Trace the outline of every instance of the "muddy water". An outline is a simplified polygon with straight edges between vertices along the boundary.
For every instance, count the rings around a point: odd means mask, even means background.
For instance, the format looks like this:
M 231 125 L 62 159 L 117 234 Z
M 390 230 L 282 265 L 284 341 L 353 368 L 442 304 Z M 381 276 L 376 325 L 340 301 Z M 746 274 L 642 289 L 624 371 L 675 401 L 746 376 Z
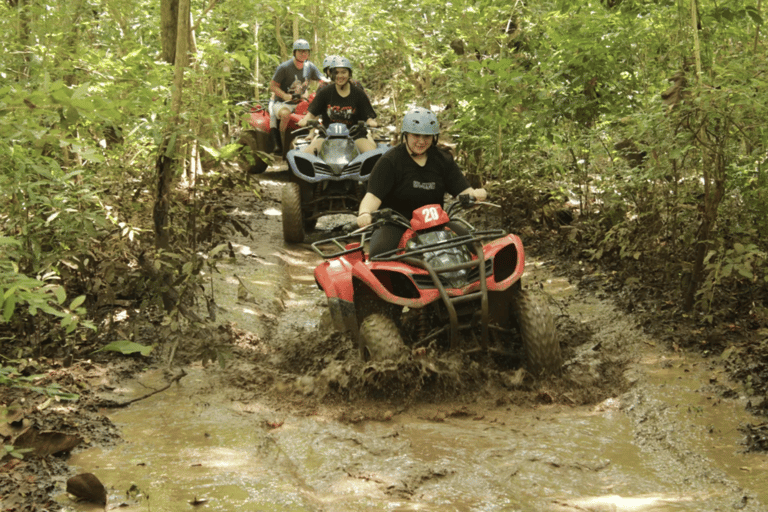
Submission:
M 743 408 L 734 403 L 717 403 L 697 392 L 696 361 L 660 368 L 657 362 L 646 362 L 650 377 L 640 403 L 632 396 L 606 402 L 596 407 L 476 410 L 469 406 L 465 416 L 452 417 L 434 406 L 395 415 L 391 421 L 347 425 L 318 416 L 298 416 L 254 404 L 206 402 L 210 395 L 209 376 L 202 369 L 192 370 L 179 386 L 109 416 L 121 427 L 126 442 L 113 449 L 92 449 L 74 456 L 70 464 L 98 475 L 111 490 L 110 505 L 129 504 L 124 510 L 188 510 L 191 501 L 204 499 L 209 510 L 351 510 L 719 510 L 741 505 L 747 495 L 746 510 L 762 510 L 756 500 L 767 502 L 764 483 L 768 469 L 764 456 L 739 454 L 733 418 L 743 414 Z M 132 484 L 140 490 L 139 499 L 125 499 Z M 153 386 L 153 374 L 142 376 L 143 385 Z M 143 386 L 136 386 L 135 393 L 145 393 Z
M 565 280 L 548 277 L 545 264 L 530 263 L 527 277 L 541 282 L 560 314 L 593 326 L 594 338 L 567 363 L 566 371 L 576 374 L 602 346 L 620 347 L 634 357 L 626 377 L 635 384 L 628 392 L 587 408 L 558 405 L 527 407 L 473 403 L 411 405 L 393 411 L 381 403 L 380 421 L 340 422 L 319 406 L 316 414 L 296 414 L 289 405 L 255 399 L 224 400 L 217 368 L 192 367 L 178 385 L 122 410 L 107 412 L 122 431 L 125 442 L 111 449 L 95 448 L 73 455 L 69 463 L 78 471 L 95 472 L 110 490 L 109 507 L 123 506 L 122 510 L 188 511 L 197 503 L 206 511 L 368 511 L 372 510 L 539 511 L 639 511 L 766 510 L 768 465 L 764 456 L 740 454 L 738 423 L 748 421 L 741 401 L 720 399 L 713 384 L 729 386 L 704 360 L 666 352 L 641 334 L 631 320 L 596 298 L 575 298 L 575 290 Z M 286 336 L 293 330 L 305 333 L 320 329 L 323 299 L 310 278 L 317 259 L 305 249 L 262 240 L 238 245 L 252 265 L 223 265 L 217 300 L 225 305 L 223 313 L 262 336 Z M 151 371 L 124 385 L 123 397 L 139 396 L 165 383 L 160 371 Z M 73 510 L 87 510 L 82 505 L 71 505 Z

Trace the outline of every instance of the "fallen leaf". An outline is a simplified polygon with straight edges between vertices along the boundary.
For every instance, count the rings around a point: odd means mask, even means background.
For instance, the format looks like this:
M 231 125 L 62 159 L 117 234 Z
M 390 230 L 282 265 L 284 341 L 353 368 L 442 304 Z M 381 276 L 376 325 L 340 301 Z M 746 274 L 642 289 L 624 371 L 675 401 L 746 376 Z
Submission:
M 96 476 L 91 473 L 81 473 L 67 480 L 67 492 L 83 500 L 105 506 L 107 501 L 107 493 L 105 487 Z
M 13 442 L 14 447 L 19 448 L 29 448 L 33 449 L 35 455 L 42 457 L 72 450 L 83 441 L 79 436 L 66 434 L 54 431 L 40 431 L 34 427 L 27 430 L 16 438 Z

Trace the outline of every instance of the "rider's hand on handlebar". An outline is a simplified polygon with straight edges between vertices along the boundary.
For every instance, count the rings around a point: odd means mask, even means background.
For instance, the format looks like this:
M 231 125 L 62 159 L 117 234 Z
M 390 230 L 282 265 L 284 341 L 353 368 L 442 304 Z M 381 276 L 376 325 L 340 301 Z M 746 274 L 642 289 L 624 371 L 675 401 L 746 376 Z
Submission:
M 357 216 L 357 224 L 359 228 L 363 228 L 371 224 L 372 222 L 372 215 L 369 213 L 363 213 Z
M 487 196 L 487 192 L 484 188 L 480 188 L 478 189 L 474 189 L 472 190 L 472 194 L 476 200 L 481 202 L 486 200 Z

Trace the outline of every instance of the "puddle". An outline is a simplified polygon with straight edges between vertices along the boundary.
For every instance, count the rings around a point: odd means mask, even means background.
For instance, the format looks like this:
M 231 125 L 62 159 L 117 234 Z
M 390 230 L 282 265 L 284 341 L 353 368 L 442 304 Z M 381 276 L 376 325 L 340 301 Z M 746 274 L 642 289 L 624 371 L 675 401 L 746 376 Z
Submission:
M 691 405 L 670 407 L 664 410 L 683 417 L 668 419 L 668 424 L 692 431 L 677 433 L 695 440 L 686 447 L 713 461 L 712 468 L 707 461 L 693 477 L 668 460 L 668 456 L 635 441 L 634 423 L 612 401 L 595 408 L 507 409 L 471 412 L 470 416 L 431 421 L 441 413 L 437 406 L 394 416 L 392 421 L 346 425 L 318 416 L 295 416 L 253 404 L 209 402 L 208 373 L 193 370 L 178 386 L 108 416 L 121 428 L 125 443 L 110 449 L 95 448 L 72 456 L 70 466 L 97 474 L 110 491 L 110 507 L 126 504 L 122 510 L 187 511 L 194 500 L 206 499 L 205 510 L 277 510 L 531 510 L 599 510 L 703 510 L 718 500 L 731 500 L 729 478 L 756 492 L 755 498 L 766 499 L 760 490 L 767 474 L 764 457 L 736 454 L 736 433 L 707 434 L 711 424 L 717 429 L 719 414 L 740 414 L 738 405 L 707 406 L 700 413 L 693 399 L 707 400 L 693 390 L 690 397 L 680 394 L 684 369 L 672 368 L 659 372 L 659 399 L 685 399 Z M 134 484 L 149 500 L 127 501 L 126 494 Z
M 210 370 L 194 369 L 177 386 L 123 410 L 106 412 L 121 429 L 125 443 L 110 449 L 92 449 L 73 455 L 69 464 L 78 470 L 96 473 L 110 491 L 109 506 L 127 510 L 189 511 L 194 500 L 205 500 L 204 510 L 379 511 L 423 510 L 432 511 L 528 510 L 545 511 L 692 511 L 725 509 L 762 510 L 759 503 L 768 501 L 764 485 L 768 470 L 764 456 L 741 453 L 733 418 L 748 418 L 741 403 L 721 399 L 700 389 L 710 378 L 705 360 L 650 357 L 638 360 L 646 379 L 628 394 L 592 407 L 485 408 L 464 403 L 460 417 L 441 405 L 412 407 L 388 421 L 367 421 L 354 425 L 337 422 L 323 415 L 292 415 L 288 409 L 266 407 L 258 402 L 225 402 L 216 391 L 216 378 Z M 143 375 L 144 386 L 137 383 L 126 389 L 126 398 L 146 393 L 146 387 L 162 380 L 160 373 Z M 580 312 L 583 322 L 607 310 L 591 303 Z M 127 500 L 126 493 L 135 485 L 144 498 Z M 615 336 L 621 336 L 622 328 L 614 321 Z
M 761 453 L 743 453 L 745 447 L 741 443 L 744 435 L 738 431 L 738 426 L 747 423 L 756 423 L 756 419 L 745 411 L 744 399 L 729 400 L 721 398 L 712 385 L 721 382 L 730 388 L 725 375 L 719 375 L 710 368 L 712 364 L 694 355 L 681 356 L 673 354 L 666 357 L 645 360 L 647 385 L 652 389 L 651 395 L 663 403 L 662 413 L 671 427 L 669 435 L 685 437 L 689 457 L 705 457 L 717 470 L 721 471 L 761 502 L 768 503 L 768 489 L 765 484 L 768 473 L 768 459 Z

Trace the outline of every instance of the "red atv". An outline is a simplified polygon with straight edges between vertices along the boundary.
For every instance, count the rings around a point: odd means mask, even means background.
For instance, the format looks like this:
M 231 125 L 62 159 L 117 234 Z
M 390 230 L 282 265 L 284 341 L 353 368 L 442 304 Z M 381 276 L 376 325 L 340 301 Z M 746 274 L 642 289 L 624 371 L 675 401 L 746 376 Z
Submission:
M 462 196 L 445 211 L 438 205 L 429 205 L 415 210 L 411 222 L 389 208 L 374 212 L 372 225 L 343 235 L 313 243 L 312 248 L 326 260 L 314 270 L 317 285 L 325 292 L 334 326 L 337 330 L 352 332 L 364 360 L 395 359 L 410 352 L 418 355 L 438 348 L 469 353 L 484 351 L 513 355 L 516 344 L 524 348 L 527 370 L 534 375 L 558 372 L 562 361 L 551 312 L 542 299 L 522 288 L 520 281 L 524 270 L 524 249 L 519 237 L 499 229 L 480 231 L 452 213 L 477 204 L 471 196 Z M 375 228 L 388 222 L 407 228 L 398 248 L 373 257 L 368 256 L 364 248 Z M 449 221 L 463 225 L 469 234 L 460 236 L 449 227 Z M 353 224 L 345 227 L 345 231 L 353 228 Z
M 267 169 L 274 144 L 270 134 L 270 116 L 267 105 L 268 101 L 262 102 L 242 102 L 237 105 L 247 108 L 246 117 L 249 127 L 243 130 L 237 143 L 244 147 L 248 146 L 249 151 L 242 155 L 239 162 L 241 169 L 252 174 L 261 174 Z M 292 132 L 298 129 L 298 123 L 307 112 L 309 104 L 314 97 L 314 92 L 309 98 L 298 103 L 295 110 L 290 116 L 287 127 L 283 134 L 282 146 L 283 150 L 281 155 L 284 159 L 293 141 L 294 136 Z

